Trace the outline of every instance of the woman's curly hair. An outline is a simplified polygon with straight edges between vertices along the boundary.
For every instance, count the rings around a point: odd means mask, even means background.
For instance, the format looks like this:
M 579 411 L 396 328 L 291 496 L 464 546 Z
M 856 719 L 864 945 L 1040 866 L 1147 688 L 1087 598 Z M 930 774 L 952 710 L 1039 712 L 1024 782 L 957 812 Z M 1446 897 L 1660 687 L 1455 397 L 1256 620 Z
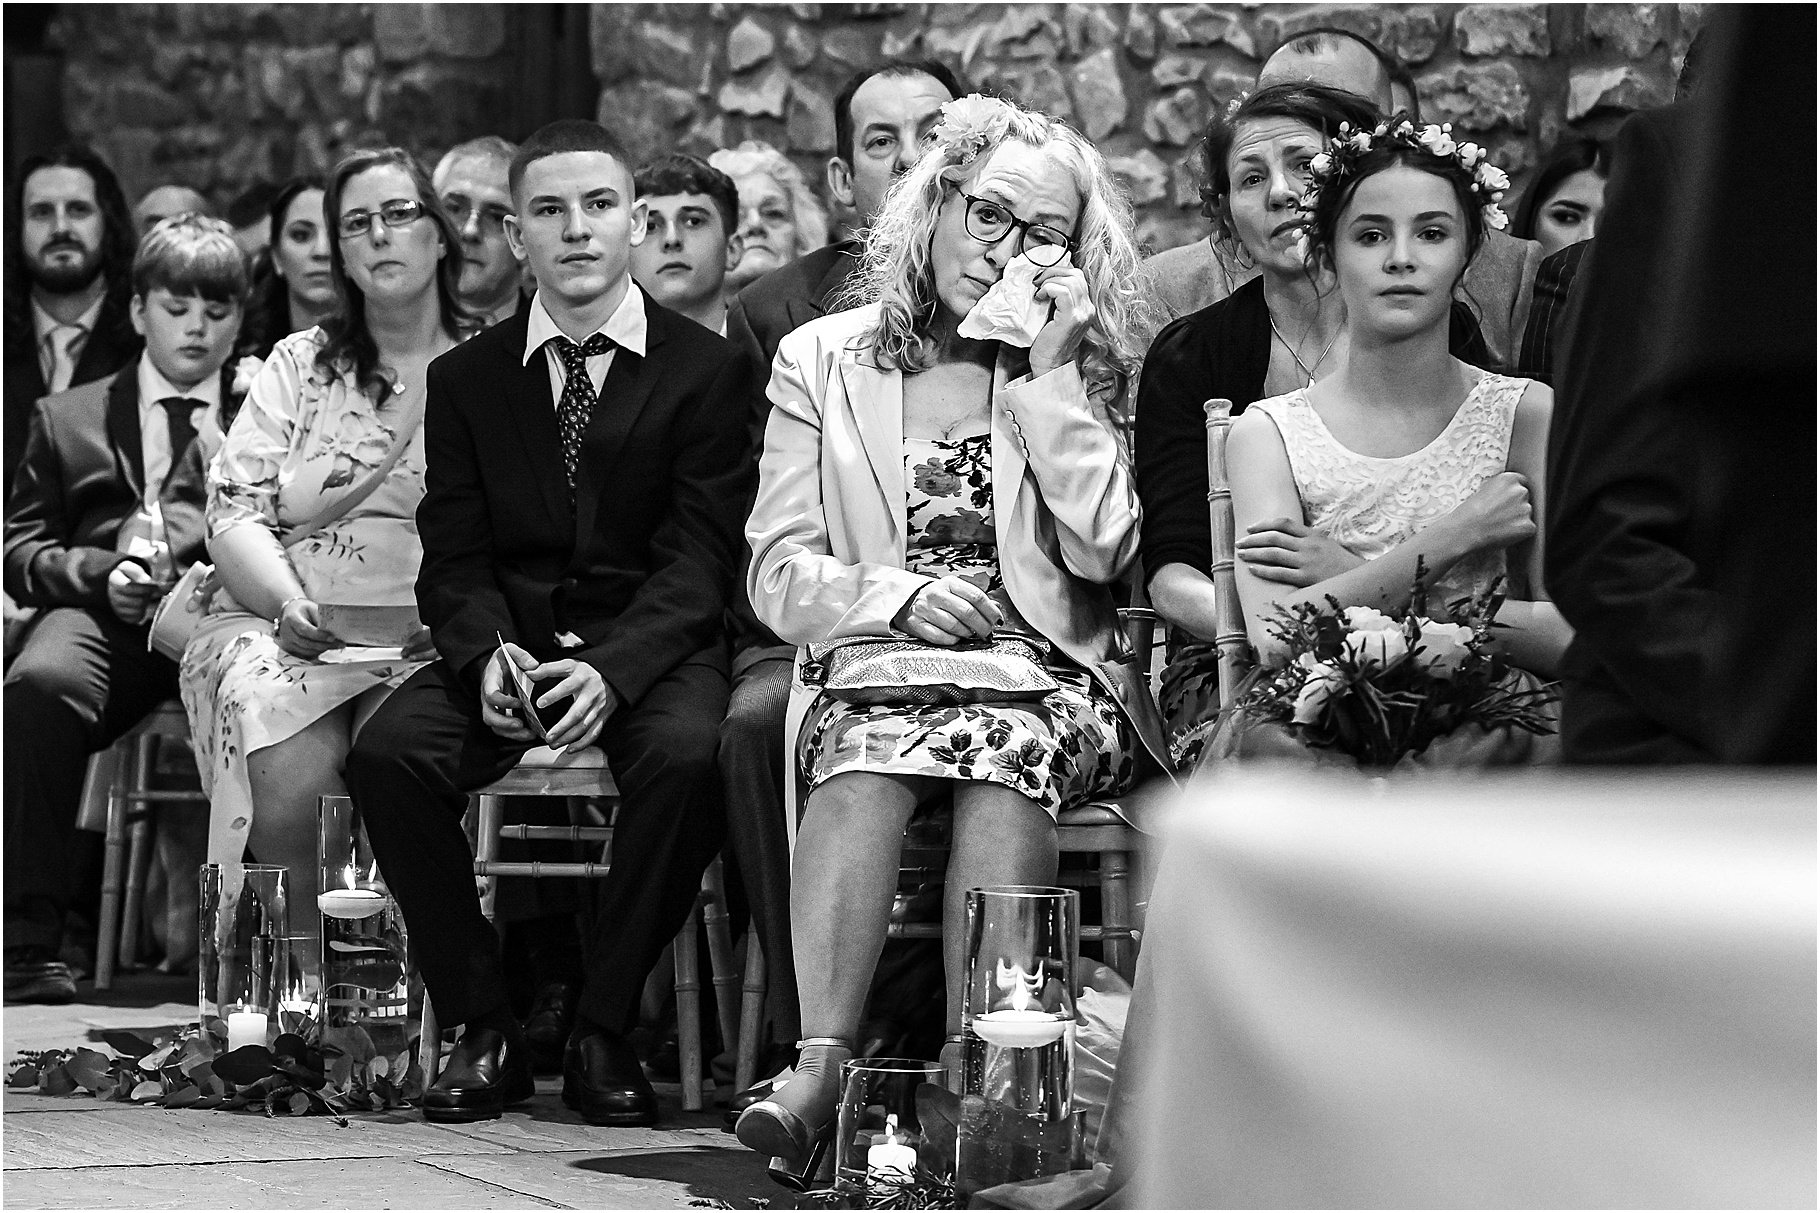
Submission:
M 1084 276 L 1096 314 L 1082 341 L 1083 379 L 1125 381 L 1137 371 L 1144 353 L 1146 310 L 1136 287 L 1138 260 L 1130 201 L 1094 145 L 1064 122 L 1005 100 L 974 95 L 945 104 L 931 145 L 913 169 L 892 186 L 867 234 L 862 260 L 833 307 L 880 304 L 880 319 L 868 338 L 880 364 L 913 373 L 930 367 L 936 351 L 927 333 L 938 306 L 931 248 L 942 206 L 955 188 L 1002 143 L 1016 141 L 1046 153 L 1068 171 L 1083 202 L 1076 228 L 1074 262 Z

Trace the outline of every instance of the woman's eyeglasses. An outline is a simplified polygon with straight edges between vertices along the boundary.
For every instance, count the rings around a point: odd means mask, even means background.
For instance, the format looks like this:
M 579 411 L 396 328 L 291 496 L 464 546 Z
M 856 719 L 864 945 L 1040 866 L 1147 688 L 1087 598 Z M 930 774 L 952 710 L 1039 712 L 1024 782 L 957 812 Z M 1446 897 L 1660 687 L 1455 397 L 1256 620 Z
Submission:
M 424 216 L 425 209 L 422 203 L 416 200 L 390 200 L 381 205 L 377 211 L 355 210 L 344 213 L 337 222 L 338 235 L 343 239 L 353 239 L 367 233 L 376 218 L 390 228 L 400 228 L 410 225 Z
M 1042 224 L 1017 219 L 1003 204 L 956 190 L 966 202 L 965 227 L 970 236 L 988 245 L 997 244 L 1015 229 L 1022 233 L 1019 250 L 1032 264 L 1045 268 L 1055 265 L 1076 248 L 1077 243 L 1055 228 Z

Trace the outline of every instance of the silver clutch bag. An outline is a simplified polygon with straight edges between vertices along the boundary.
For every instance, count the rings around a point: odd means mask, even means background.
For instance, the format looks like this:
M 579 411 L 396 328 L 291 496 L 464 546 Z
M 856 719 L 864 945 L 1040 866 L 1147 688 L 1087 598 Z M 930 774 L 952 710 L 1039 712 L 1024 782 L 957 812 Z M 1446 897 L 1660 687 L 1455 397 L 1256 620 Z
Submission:
M 849 637 L 809 646 L 801 671 L 802 682 L 842 701 L 860 705 L 931 706 L 1040 700 L 1060 687 L 1043 665 L 1046 653 L 1040 641 L 1009 635 L 943 646 L 902 639 L 878 637 Z

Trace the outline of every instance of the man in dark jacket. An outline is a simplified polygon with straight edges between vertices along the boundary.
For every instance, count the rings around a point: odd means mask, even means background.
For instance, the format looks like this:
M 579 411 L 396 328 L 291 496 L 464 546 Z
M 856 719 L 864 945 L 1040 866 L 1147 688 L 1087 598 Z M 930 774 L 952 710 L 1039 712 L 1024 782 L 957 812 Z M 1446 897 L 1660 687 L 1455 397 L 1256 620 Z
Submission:
M 147 649 L 146 617 L 162 591 L 203 552 L 202 493 L 192 472 L 199 432 L 219 435 L 226 361 L 238 333 L 249 284 L 246 262 L 225 222 L 180 215 L 149 233 L 133 267 L 132 323 L 147 338 L 144 354 L 114 376 L 49 396 L 37 405 L 5 519 L 5 590 L 22 604 L 40 609 L 4 679 L 5 777 L 5 996 L 7 1002 L 68 1002 L 75 992 L 71 972 L 57 956 L 70 896 L 70 856 L 87 755 L 110 744 L 177 690 L 176 665 Z

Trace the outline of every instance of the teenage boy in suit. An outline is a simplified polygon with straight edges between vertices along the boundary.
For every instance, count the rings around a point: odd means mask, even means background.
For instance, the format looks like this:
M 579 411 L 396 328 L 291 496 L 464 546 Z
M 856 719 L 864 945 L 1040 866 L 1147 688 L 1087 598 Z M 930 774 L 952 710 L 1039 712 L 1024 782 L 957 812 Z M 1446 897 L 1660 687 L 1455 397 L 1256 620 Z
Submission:
M 573 753 L 599 741 L 622 794 L 611 871 L 603 885 L 577 1021 L 564 1058 L 564 1100 L 593 1124 L 653 1124 L 656 1100 L 625 1037 L 634 1024 L 644 977 L 684 921 L 726 830 L 715 753 L 728 690 L 722 623 L 752 471 L 746 426 L 757 387 L 748 359 L 720 337 L 650 300 L 629 277 L 630 248 L 645 237 L 646 218 L 622 144 L 596 122 L 563 119 L 533 134 L 512 161 L 510 238 L 539 283 L 532 307 L 436 360 L 428 371 L 425 495 L 417 515 L 424 548 L 417 601 L 443 658 L 399 687 L 360 734 L 347 761 L 346 778 L 412 934 L 413 949 L 440 1020 L 465 1026 L 447 1066 L 423 1099 L 426 1119 L 449 1122 L 485 1119 L 534 1093 L 521 1030 L 510 1011 L 496 934 L 481 914 L 462 819 L 467 793 L 507 772 L 538 741 L 522 713 L 537 712 L 548 722 L 551 747 Z M 510 660 L 537 685 L 534 708 L 515 699 L 501 663 Z
M 249 288 L 247 263 L 225 222 L 188 214 L 164 221 L 147 236 L 132 265 L 131 325 L 145 338 L 144 354 L 114 375 L 46 398 L 34 410 L 5 521 L 4 579 L 8 594 L 39 611 L 5 677 L 5 1001 L 68 1002 L 76 993 L 71 972 L 57 957 L 71 885 L 70 860 L 87 755 L 108 746 L 177 689 L 176 664 L 147 650 L 147 615 L 161 593 L 204 548 L 200 482 L 178 474 L 201 432 L 219 436 L 219 410 L 226 394 L 224 365 L 237 337 Z

